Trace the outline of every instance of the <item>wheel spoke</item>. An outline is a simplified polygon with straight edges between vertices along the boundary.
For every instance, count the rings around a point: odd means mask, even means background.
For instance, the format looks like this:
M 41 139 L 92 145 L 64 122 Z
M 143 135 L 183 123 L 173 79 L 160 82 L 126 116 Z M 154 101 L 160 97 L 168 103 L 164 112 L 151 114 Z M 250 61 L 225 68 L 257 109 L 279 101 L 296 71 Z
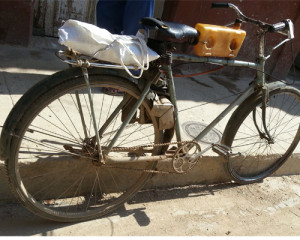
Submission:
M 269 175 L 279 168 L 292 152 L 299 141 L 300 135 L 300 131 L 299 127 L 300 121 L 300 95 L 299 91 L 293 88 L 287 87 L 286 89 L 280 90 L 274 90 L 270 92 L 270 99 L 266 111 L 266 123 L 268 130 L 273 138 L 273 142 L 267 137 L 263 125 L 262 109 L 261 98 L 250 98 L 244 106 L 240 106 L 232 116 L 230 126 L 232 127 L 225 130 L 224 144 L 231 146 L 233 152 L 242 154 L 231 157 L 228 163 L 229 171 L 234 179 L 242 183 L 257 181 Z M 256 114 L 251 114 L 254 110 Z M 258 129 L 256 128 L 255 123 L 257 124 Z M 240 116 L 244 116 L 242 119 Z
M 92 124 L 91 110 L 88 102 L 84 79 L 80 78 L 68 80 L 50 79 L 48 81 L 57 81 L 57 85 L 50 89 L 44 90 L 41 97 L 35 102 L 36 106 L 30 107 L 25 111 L 24 118 L 28 125 L 14 128 L 19 131 L 11 133 L 14 137 L 15 157 L 11 162 L 15 163 L 17 167 L 8 167 L 13 170 L 10 174 L 17 195 L 21 199 L 25 199 L 26 205 L 29 209 L 47 218 L 60 221 L 72 221 L 85 220 L 101 216 L 121 205 L 141 187 L 148 178 L 150 173 L 143 170 L 152 170 L 156 164 L 144 162 L 133 164 L 131 163 L 107 167 L 98 161 L 98 154 L 91 128 Z M 113 77 L 101 76 L 95 76 L 91 81 L 92 95 L 95 113 L 97 120 L 98 131 L 102 131 L 101 143 L 104 150 L 120 128 L 125 113 L 123 109 L 130 105 L 128 100 L 123 101 L 123 96 L 112 96 L 104 94 L 100 89 L 110 87 L 121 90 L 132 100 L 140 95 L 137 87 L 128 81 Z M 141 144 L 150 145 L 162 142 L 162 132 L 158 130 L 157 121 L 150 108 L 145 101 L 143 105 L 147 115 L 153 124 L 144 125 L 137 122 L 141 111 L 137 110 L 135 122 L 126 126 L 116 143 L 116 146 L 133 147 Z M 120 158 L 135 155 L 140 155 L 143 149 L 136 152 L 128 150 L 116 151 L 110 154 Z M 153 148 L 144 150 L 145 155 L 156 155 L 160 148 Z

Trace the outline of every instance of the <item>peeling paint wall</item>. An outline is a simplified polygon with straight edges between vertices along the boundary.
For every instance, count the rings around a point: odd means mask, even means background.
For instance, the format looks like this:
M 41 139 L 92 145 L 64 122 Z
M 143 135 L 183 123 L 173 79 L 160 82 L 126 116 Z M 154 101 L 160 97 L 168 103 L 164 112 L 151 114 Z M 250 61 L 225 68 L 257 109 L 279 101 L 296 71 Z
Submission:
M 95 9 L 97 1 L 98 0 L 40 0 L 35 0 L 34 5 L 34 34 L 38 35 L 51 36 L 57 37 L 57 29 L 61 26 L 63 21 L 69 19 L 74 19 L 86 22 L 93 23 L 95 22 Z
M 57 30 L 61 25 L 64 20 L 70 19 L 74 19 L 86 22 L 95 24 L 96 18 L 95 11 L 98 0 L 35 0 L 34 3 L 34 24 L 33 22 L 34 35 L 49 36 L 57 37 Z M 160 18 L 162 15 L 165 0 L 155 0 L 155 8 L 154 17 Z

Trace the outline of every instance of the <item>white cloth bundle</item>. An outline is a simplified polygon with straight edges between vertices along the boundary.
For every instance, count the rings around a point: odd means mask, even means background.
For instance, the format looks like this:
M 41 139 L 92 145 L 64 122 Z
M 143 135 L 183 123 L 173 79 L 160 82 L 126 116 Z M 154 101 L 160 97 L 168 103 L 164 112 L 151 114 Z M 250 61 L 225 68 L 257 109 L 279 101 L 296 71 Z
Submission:
M 120 35 L 112 34 L 105 29 L 97 27 L 97 26 L 75 20 L 67 20 L 64 24 L 58 31 L 59 39 L 59 43 L 68 47 L 79 53 L 101 60 L 110 62 L 122 65 L 125 70 L 133 77 L 137 78 L 141 77 L 143 70 L 147 70 L 149 66 L 149 62 L 159 58 L 159 55 L 149 48 L 147 46 L 142 34 L 137 34 L 137 36 Z M 139 69 L 141 69 L 138 76 L 134 76 L 128 69 L 127 66 L 133 66 Z

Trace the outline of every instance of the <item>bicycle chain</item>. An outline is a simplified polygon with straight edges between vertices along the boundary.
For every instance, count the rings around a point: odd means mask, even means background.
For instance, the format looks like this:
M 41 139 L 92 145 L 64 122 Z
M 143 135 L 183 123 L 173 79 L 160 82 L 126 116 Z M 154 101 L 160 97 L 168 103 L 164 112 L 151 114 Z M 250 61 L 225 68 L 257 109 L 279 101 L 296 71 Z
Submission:
M 120 167 L 111 165 L 103 164 L 105 165 L 101 165 L 101 167 L 108 168 L 113 168 L 117 169 L 128 170 L 138 172 L 143 172 L 155 174 L 178 174 L 180 173 L 166 171 L 156 170 L 149 170 L 133 168 Z
M 134 150 L 141 148 L 150 147 L 157 147 L 181 144 L 195 143 L 198 144 L 198 142 L 194 141 L 182 141 L 178 142 L 178 141 L 176 142 L 162 143 L 154 144 L 144 145 L 129 147 L 114 147 L 111 151 L 113 152 L 119 150 L 117 151 Z M 102 167 L 108 168 L 112 168 L 129 170 L 134 171 L 151 173 L 156 174 L 184 174 L 182 173 L 175 172 L 156 170 L 149 170 L 133 168 L 121 167 L 107 164 L 103 164 Z M 176 152 L 177 151 L 174 151 L 174 156 Z
M 162 143 L 154 144 L 142 145 L 138 146 L 126 147 L 115 147 L 110 151 L 114 152 L 114 150 L 118 150 L 120 151 L 127 150 L 131 150 L 140 148 L 149 147 L 157 147 L 170 145 L 181 144 L 194 143 L 198 144 L 198 142 L 194 141 L 182 141 L 178 142 L 178 141 L 176 142 Z

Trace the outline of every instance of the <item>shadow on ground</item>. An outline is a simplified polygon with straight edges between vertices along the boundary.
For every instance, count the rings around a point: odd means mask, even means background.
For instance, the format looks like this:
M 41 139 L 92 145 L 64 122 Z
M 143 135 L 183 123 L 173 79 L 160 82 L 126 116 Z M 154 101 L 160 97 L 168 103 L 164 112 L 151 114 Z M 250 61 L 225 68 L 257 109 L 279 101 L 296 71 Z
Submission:
M 182 187 L 177 187 L 166 189 L 153 189 L 141 191 L 128 203 L 131 209 L 127 210 L 124 205 L 114 213 L 95 221 L 100 225 L 105 223 L 106 227 L 110 225 L 110 229 L 107 229 L 107 235 L 113 235 L 114 229 L 114 223 L 111 219 L 117 216 L 119 218 L 126 220 L 127 217 L 133 216 L 137 224 L 141 227 L 149 225 L 151 221 L 145 210 L 146 210 L 147 206 L 142 208 L 140 207 L 135 208 L 133 205 L 143 203 L 155 203 L 155 202 L 185 198 L 190 197 L 196 197 L 208 195 L 214 195 L 217 191 L 235 187 L 237 185 L 228 183 L 227 184 L 209 185 L 197 185 Z M 83 223 L 59 223 L 43 219 L 33 214 L 20 204 L 16 203 L 12 204 L 4 204 L 0 206 L 0 217 L 1 215 L 0 224 L 0 236 L 30 236 L 34 235 L 45 236 L 52 236 L 54 231 L 74 225 Z

